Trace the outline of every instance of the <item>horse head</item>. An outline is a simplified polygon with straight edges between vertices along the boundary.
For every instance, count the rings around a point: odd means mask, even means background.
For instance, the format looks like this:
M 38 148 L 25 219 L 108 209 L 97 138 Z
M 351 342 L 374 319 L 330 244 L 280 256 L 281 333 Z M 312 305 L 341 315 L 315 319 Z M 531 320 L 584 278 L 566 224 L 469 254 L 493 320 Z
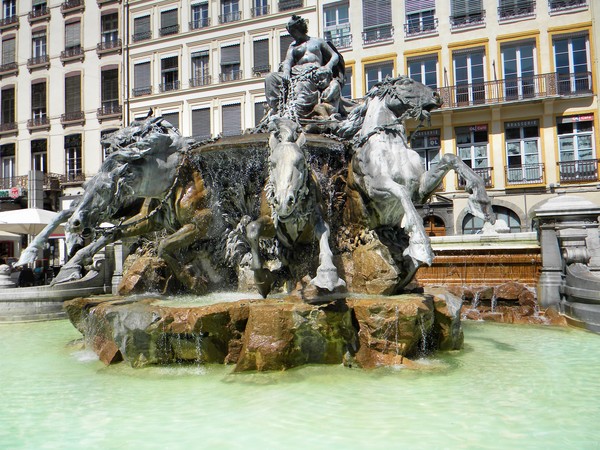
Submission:
M 383 82 L 379 83 L 369 92 L 368 96 L 376 96 L 383 99 L 387 107 L 398 117 L 408 116 L 420 121 L 429 123 L 431 111 L 435 109 L 440 108 L 443 102 L 438 92 L 425 85 L 406 76 L 401 76 L 394 78 L 386 78 Z
M 300 127 L 295 121 L 285 118 L 274 118 L 270 124 L 271 135 L 269 140 L 270 152 L 268 161 L 269 167 L 269 181 L 266 188 L 268 199 L 274 214 L 280 222 L 284 222 L 292 217 L 298 206 L 308 193 L 308 178 L 310 174 L 309 167 L 302 147 L 305 142 L 305 136 Z

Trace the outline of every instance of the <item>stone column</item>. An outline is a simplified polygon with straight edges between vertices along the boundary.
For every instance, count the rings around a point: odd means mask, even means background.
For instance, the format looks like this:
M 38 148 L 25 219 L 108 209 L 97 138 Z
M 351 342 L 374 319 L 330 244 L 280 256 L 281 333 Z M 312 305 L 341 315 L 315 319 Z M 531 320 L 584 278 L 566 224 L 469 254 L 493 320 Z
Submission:
M 112 280 L 112 294 L 117 296 L 118 292 L 118 287 L 122 279 L 123 273 L 123 246 L 121 241 L 118 241 L 113 244 L 113 259 L 114 257 Z

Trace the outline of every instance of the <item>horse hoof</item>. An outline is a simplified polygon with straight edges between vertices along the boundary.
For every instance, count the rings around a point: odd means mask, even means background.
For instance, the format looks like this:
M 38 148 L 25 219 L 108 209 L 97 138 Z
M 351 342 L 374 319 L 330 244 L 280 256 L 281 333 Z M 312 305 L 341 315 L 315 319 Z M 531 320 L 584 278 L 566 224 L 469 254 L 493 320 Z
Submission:
M 73 266 L 69 267 L 67 266 L 63 266 L 57 275 L 50 284 L 51 287 L 60 284 L 81 279 L 82 277 L 81 271 L 82 267 L 80 266 Z
M 317 276 L 310 281 L 311 284 L 320 289 L 327 290 L 332 292 L 339 288 L 346 286 L 346 282 L 338 277 L 337 271 L 334 267 L 330 269 L 319 269 L 317 272 Z

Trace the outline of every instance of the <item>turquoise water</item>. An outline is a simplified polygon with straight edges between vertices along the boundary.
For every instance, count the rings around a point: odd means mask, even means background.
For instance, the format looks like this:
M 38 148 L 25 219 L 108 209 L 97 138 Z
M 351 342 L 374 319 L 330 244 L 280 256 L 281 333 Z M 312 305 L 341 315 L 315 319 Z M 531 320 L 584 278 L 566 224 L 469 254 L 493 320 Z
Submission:
M 53 322 L 0 325 L 0 448 L 12 449 L 221 448 L 244 449 L 303 448 L 386 449 L 392 448 L 455 449 L 600 449 L 600 392 L 600 336 L 577 330 L 478 323 L 465 323 L 465 350 L 429 361 L 434 369 L 425 373 L 392 368 L 369 371 L 340 367 L 306 367 L 286 372 L 232 375 L 230 366 L 131 369 L 123 364 L 106 368 L 89 353 L 67 343 L 80 337 L 68 321 Z

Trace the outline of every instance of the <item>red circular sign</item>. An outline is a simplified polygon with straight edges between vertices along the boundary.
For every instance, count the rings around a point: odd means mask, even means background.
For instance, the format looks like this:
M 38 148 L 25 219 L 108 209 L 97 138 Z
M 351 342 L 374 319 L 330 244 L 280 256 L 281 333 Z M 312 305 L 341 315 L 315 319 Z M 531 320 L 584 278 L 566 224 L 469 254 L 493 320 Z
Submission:
M 15 199 L 19 197 L 20 195 L 20 189 L 17 187 L 12 187 L 9 192 L 9 196 L 13 199 Z

